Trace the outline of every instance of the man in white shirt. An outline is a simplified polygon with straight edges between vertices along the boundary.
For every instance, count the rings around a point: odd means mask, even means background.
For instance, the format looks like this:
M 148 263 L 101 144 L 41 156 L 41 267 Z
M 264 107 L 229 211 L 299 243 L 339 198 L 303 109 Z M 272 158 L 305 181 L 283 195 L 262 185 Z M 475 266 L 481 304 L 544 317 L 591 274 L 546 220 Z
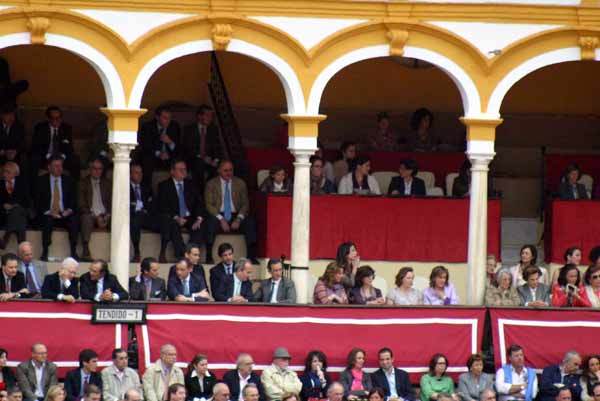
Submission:
M 499 395 L 499 401 L 519 400 L 532 401 L 537 396 L 538 388 L 537 378 L 535 372 L 532 368 L 524 366 L 524 352 L 521 346 L 517 345 L 511 345 L 507 351 L 507 356 L 509 363 L 501 367 L 496 373 L 496 377 L 495 386 Z
M 101 159 L 97 158 L 89 162 L 89 176 L 83 177 L 80 184 L 79 207 L 81 216 L 81 235 L 83 248 L 82 257 L 82 261 L 91 261 L 92 258 L 89 247 L 89 241 L 94 227 L 101 229 L 105 229 L 109 226 L 111 208 L 112 190 L 112 185 L 110 181 L 104 177 L 104 166 Z
M 269 259 L 267 266 L 267 270 L 271 274 L 271 278 L 261 281 L 261 282 L 254 299 L 256 302 L 273 303 L 296 303 L 296 292 L 294 282 L 290 279 L 283 277 L 283 262 L 279 259 Z

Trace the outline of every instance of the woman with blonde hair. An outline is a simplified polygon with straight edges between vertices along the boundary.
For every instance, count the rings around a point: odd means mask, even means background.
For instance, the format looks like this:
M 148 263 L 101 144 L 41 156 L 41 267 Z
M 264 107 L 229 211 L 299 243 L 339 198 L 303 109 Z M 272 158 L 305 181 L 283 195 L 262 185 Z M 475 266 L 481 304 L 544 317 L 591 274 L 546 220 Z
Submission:
M 66 394 L 64 389 L 63 384 L 58 384 L 50 387 L 47 392 L 46 396 L 43 401 L 64 401 L 66 397 Z

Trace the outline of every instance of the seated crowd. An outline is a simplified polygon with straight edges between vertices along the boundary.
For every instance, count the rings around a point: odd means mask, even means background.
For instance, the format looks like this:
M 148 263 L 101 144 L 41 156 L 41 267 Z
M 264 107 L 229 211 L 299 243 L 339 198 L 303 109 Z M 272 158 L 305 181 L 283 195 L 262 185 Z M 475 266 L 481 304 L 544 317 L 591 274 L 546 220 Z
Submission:
M 365 369 L 367 355 L 363 349 L 355 348 L 348 353 L 345 369 L 339 373 L 338 381 L 334 381 L 328 371 L 327 356 L 320 350 L 309 351 L 305 359 L 303 372 L 299 375 L 289 366 L 292 357 L 285 347 L 276 348 L 272 355 L 272 364 L 259 373 L 253 370 L 254 362 L 250 353 L 238 354 L 235 369 L 228 371 L 220 378 L 210 370 L 207 355 L 198 352 L 189 363 L 185 372 L 177 366 L 177 348 L 167 343 L 160 348 L 160 358 L 141 376 L 129 366 L 128 352 L 118 347 L 112 353 L 113 364 L 99 371 L 97 353 L 91 349 L 83 349 L 79 355 L 79 367 L 67 373 L 63 383 L 59 384 L 56 365 L 48 360 L 48 348 L 40 342 L 31 346 L 31 358 L 19 364 L 14 372 L 7 364 L 8 352 L 0 347 L 0 400 L 21 401 L 142 401 L 314 401 L 318 400 L 339 401 L 345 400 L 392 401 L 496 401 L 496 393 L 500 401 L 600 401 L 600 356 L 592 354 L 587 357 L 581 370 L 583 357 L 576 351 L 568 351 L 560 363 L 545 367 L 539 379 L 534 369 L 525 365 L 524 349 L 518 345 L 509 345 L 507 352 L 508 363 L 499 368 L 495 375 L 484 372 L 484 359 L 482 354 L 472 354 L 466 362 L 468 372 L 460 375 L 457 383 L 448 375 L 449 361 L 444 354 L 434 354 L 430 361 L 428 372 L 422 375 L 419 388 L 413 388 L 407 372 L 395 367 L 393 350 L 386 347 L 379 349 L 377 357 L 379 368 L 369 374 Z

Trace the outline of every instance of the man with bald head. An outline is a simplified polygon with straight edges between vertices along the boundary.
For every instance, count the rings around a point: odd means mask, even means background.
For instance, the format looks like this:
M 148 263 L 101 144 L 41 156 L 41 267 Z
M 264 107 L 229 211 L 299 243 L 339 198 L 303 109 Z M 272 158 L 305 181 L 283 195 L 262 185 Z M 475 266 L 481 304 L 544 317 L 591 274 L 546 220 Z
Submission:
M 43 400 L 50 386 L 58 384 L 57 373 L 57 368 L 55 364 L 48 361 L 48 354 L 46 346 L 41 343 L 36 343 L 31 346 L 32 358 L 23 362 L 17 366 L 16 372 L 16 376 L 18 384 L 23 393 L 24 400 L 28 401 Z
M 58 271 L 50 275 L 46 276 L 42 288 L 42 298 L 47 299 L 72 303 L 79 299 L 78 278 L 76 277 L 79 264 L 76 260 L 68 256 L 62 263 Z
M 184 385 L 184 376 L 181 368 L 175 366 L 177 358 L 177 350 L 173 345 L 167 344 L 161 347 L 160 355 L 160 359 L 145 372 L 142 379 L 145 401 L 168 401 L 169 397 L 169 386 L 177 383 Z
M 229 401 L 231 396 L 230 393 L 229 387 L 224 383 L 217 383 L 213 388 L 213 397 L 210 399 L 213 401 Z
M 242 390 L 250 383 L 255 384 L 259 393 L 260 400 L 264 400 L 264 393 L 261 381 L 260 376 L 253 371 L 254 362 L 252 356 L 246 353 L 242 353 L 237 358 L 236 364 L 237 368 L 224 374 L 223 378 L 223 382 L 226 383 L 231 393 L 231 401 L 243 401 L 243 397 Z
M 327 392 L 327 396 L 328 396 L 327 400 L 330 401 L 341 401 L 343 400 L 344 392 L 344 388 L 342 384 L 338 382 L 333 382 L 330 386 Z
M 18 249 L 19 265 L 19 270 L 23 272 L 26 280 L 26 286 L 30 293 L 41 295 L 41 290 L 45 279 L 48 274 L 47 266 L 45 262 L 36 260 L 33 260 L 33 252 L 31 243 L 27 241 L 19 243 Z
M 208 213 L 206 239 L 208 250 L 212 249 L 217 233 L 239 232 L 244 235 L 247 247 L 247 257 L 255 264 L 259 264 L 256 260 L 256 225 L 254 219 L 248 215 L 250 211 L 247 186 L 243 180 L 234 176 L 234 166 L 230 160 L 222 160 L 218 166 L 218 176 L 210 180 L 206 185 L 204 196 L 206 208 Z M 207 259 L 207 263 L 212 262 Z

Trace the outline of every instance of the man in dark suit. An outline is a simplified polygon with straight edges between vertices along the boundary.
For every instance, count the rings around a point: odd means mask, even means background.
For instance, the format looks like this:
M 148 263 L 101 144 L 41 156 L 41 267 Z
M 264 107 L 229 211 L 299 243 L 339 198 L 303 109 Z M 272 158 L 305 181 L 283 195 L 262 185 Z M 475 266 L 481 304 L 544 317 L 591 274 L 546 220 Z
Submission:
M 94 226 L 100 229 L 107 229 L 110 221 L 112 194 L 112 182 L 104 176 L 104 165 L 100 159 L 97 158 L 89 162 L 89 175 L 82 178 L 79 187 L 79 214 L 81 222 L 81 234 L 83 250 L 81 256 L 83 261 L 92 261 L 92 256 L 89 247 L 89 243 Z
M 80 294 L 82 299 L 99 302 L 115 302 L 127 300 L 129 295 L 121 285 L 115 275 L 109 273 L 107 262 L 99 259 L 93 261 L 90 265 L 89 272 L 82 275 L 80 279 Z
M 158 277 L 160 268 L 157 260 L 151 257 L 147 257 L 142 260 L 140 267 L 140 275 L 130 278 L 129 283 L 129 294 L 131 300 L 137 300 L 141 301 L 146 300 L 165 300 L 167 295 L 165 282 L 163 278 Z
M 210 270 L 210 278 L 211 292 L 214 294 L 217 289 L 221 286 L 227 276 L 232 276 L 235 270 L 235 262 L 234 249 L 232 245 L 228 243 L 221 243 L 218 248 L 218 254 L 222 262 L 214 266 Z
M 143 180 L 145 186 L 152 186 L 152 175 L 155 169 L 159 168 L 164 169 L 168 168 L 178 152 L 178 146 L 180 138 L 180 128 L 178 123 L 172 119 L 172 113 L 167 107 L 159 107 L 155 112 L 155 118 L 143 124 L 138 134 L 138 141 L 139 145 L 136 149 L 135 154 L 135 159 L 141 164 L 143 172 Z
M 292 304 L 296 303 L 296 292 L 294 282 L 290 279 L 283 277 L 283 265 L 281 259 L 269 259 L 267 266 L 268 271 L 271 275 L 270 279 L 262 280 L 254 298 L 255 302 L 272 303 L 285 303 Z
M 211 299 L 205 284 L 196 275 L 192 274 L 192 264 L 185 258 L 180 258 L 175 265 L 175 277 L 170 277 L 168 283 L 168 295 L 171 300 L 182 302 L 204 302 Z
M 182 155 L 192 173 L 192 177 L 197 187 L 202 191 L 204 187 L 206 177 L 210 178 L 216 174 L 216 165 L 222 157 L 221 147 L 218 129 L 213 123 L 214 113 L 213 109 L 207 105 L 201 105 L 196 112 L 196 122 L 186 127 L 184 131 L 182 142 Z
M 39 297 L 41 293 L 41 289 L 45 279 L 48 274 L 47 266 L 45 262 L 33 259 L 33 248 L 30 242 L 25 241 L 18 244 L 19 269 L 24 273 L 26 286 L 30 292 L 34 297 Z
M 538 282 L 539 278 L 541 275 L 541 270 L 536 266 L 528 266 L 523 272 L 523 277 L 527 282 L 521 286 L 517 287 L 517 291 L 521 299 L 523 306 L 532 307 L 541 307 L 550 306 L 551 298 L 550 300 L 551 292 L 547 285 Z
M 18 259 L 16 255 L 11 253 L 6 253 L 1 257 L 2 265 L 2 272 L 0 275 L 0 301 L 6 301 L 16 299 L 29 297 L 30 293 L 26 286 L 25 277 L 23 273 L 18 271 Z
M 12 107 L 4 107 L 0 112 L 0 163 L 11 161 L 16 163 L 23 168 L 26 168 L 25 157 L 25 131 L 22 123 L 17 120 L 14 108 Z
M 256 385 L 259 391 L 261 401 L 265 400 L 264 390 L 261 381 L 260 376 L 252 371 L 254 363 L 252 357 L 246 353 L 242 353 L 237 358 L 236 364 L 237 368 L 226 372 L 223 377 L 223 382 L 229 387 L 230 393 L 230 401 L 243 401 L 242 394 L 243 387 L 247 384 L 252 383 Z
M 399 172 L 399 176 L 393 177 L 388 189 L 388 195 L 411 196 L 426 196 L 426 190 L 424 181 L 416 176 L 418 172 L 418 166 L 414 160 L 404 160 L 400 163 Z
M 416 401 L 416 396 L 409 378 L 408 373 L 400 369 L 395 368 L 392 349 L 386 348 L 381 348 L 378 353 L 380 369 L 371 374 L 373 387 L 378 387 L 384 390 L 386 399 L 401 399 L 409 401 Z
M 49 388 L 53 385 L 58 384 L 57 373 L 57 368 L 55 364 L 48 361 L 48 354 L 46 346 L 40 343 L 36 343 L 31 346 L 32 358 L 19 364 L 16 370 L 16 374 L 18 385 L 23 393 L 24 400 L 27 401 L 43 400 Z M 37 378 L 36 369 L 42 369 L 41 381 L 39 383 Z
M 12 233 L 16 234 L 18 243 L 25 241 L 28 215 L 28 210 L 30 206 L 30 198 L 27 181 L 20 173 L 20 169 L 16 162 L 9 161 L 4 164 L 2 171 L 2 181 L 0 181 L 0 200 L 1 210 L 0 217 L 2 226 L 5 226 L 5 232 L 4 236 L 0 241 L 0 249 L 4 249 Z
M 204 240 L 204 223 L 205 216 L 200 195 L 191 180 L 184 178 L 188 175 L 185 161 L 175 159 L 172 164 L 170 172 L 172 176 L 159 184 L 158 193 L 158 212 L 160 221 L 161 245 L 159 263 L 167 263 L 165 254 L 168 243 L 172 240 L 176 258 L 182 258 L 185 250 L 182 234 L 182 228 L 187 228 L 190 234 L 190 242 L 201 244 Z
M 538 401 L 554 401 L 559 392 L 559 387 L 556 387 L 559 383 L 571 391 L 572 401 L 581 401 L 582 388 L 580 382 L 581 375 L 577 373 L 580 368 L 582 361 L 580 354 L 574 351 L 570 351 L 565 354 L 563 359 L 559 365 L 552 365 L 544 368 L 540 379 L 540 387 L 538 397 Z
M 101 389 L 102 389 L 102 379 L 100 374 L 97 370 L 98 360 L 98 355 L 93 349 L 83 349 L 79 355 L 79 368 L 69 371 L 66 376 L 64 382 L 64 387 L 67 401 L 80 401 L 83 399 L 87 385 L 94 385 Z
M 132 263 L 139 263 L 141 258 L 140 243 L 142 229 L 158 232 L 159 226 L 152 205 L 153 197 L 152 188 L 143 184 L 143 175 L 141 165 L 137 163 L 132 163 L 130 167 L 130 235 L 134 250 L 134 255 L 132 259 Z
M 581 176 L 581 170 L 577 164 L 572 164 L 567 167 L 559 187 L 559 198 L 562 200 L 586 200 L 590 198 L 585 187 L 582 183 L 578 183 Z
M 208 282 L 206 279 L 206 275 L 205 270 L 200 261 L 200 245 L 190 242 L 185 246 L 185 252 L 184 257 L 191 263 L 192 267 L 192 274 L 196 275 L 201 282 L 204 287 L 208 289 Z M 168 278 L 176 276 L 176 265 L 171 265 Z
M 31 144 L 31 171 L 32 183 L 35 183 L 37 178 L 39 169 L 45 167 L 49 159 L 56 155 L 60 156 L 64 161 L 64 166 L 70 173 L 73 182 L 78 183 L 80 174 L 80 159 L 74 152 L 71 126 L 63 122 L 62 110 L 56 106 L 51 106 L 46 109 L 47 121 L 41 122 L 35 126 Z
M 76 276 L 79 263 L 72 258 L 68 257 L 62 261 L 62 264 L 58 271 L 45 277 L 43 284 L 41 294 L 44 299 L 54 300 L 72 303 L 79 299 L 79 282 Z
M 227 276 L 222 284 L 217 289 L 213 291 L 214 297 L 216 301 L 225 302 L 242 303 L 251 301 L 254 299 L 252 289 L 252 284 L 250 280 L 250 276 L 252 273 L 252 263 L 250 260 L 242 258 L 235 264 L 235 273 L 231 276 Z
M 219 164 L 218 170 L 219 176 L 212 179 L 207 183 L 204 194 L 206 207 L 208 213 L 207 222 L 207 249 L 211 249 L 217 234 L 221 232 L 227 233 L 238 231 L 244 235 L 248 251 L 247 256 L 253 264 L 257 264 L 255 247 L 257 238 L 255 221 L 249 214 L 250 209 L 247 186 L 243 180 L 234 176 L 233 163 L 228 160 L 222 160 Z
M 46 262 L 48 258 L 48 248 L 51 243 L 52 230 L 55 225 L 61 226 L 67 228 L 69 235 L 69 239 L 71 250 L 71 256 L 77 259 L 76 251 L 78 228 L 78 221 L 76 211 L 76 197 L 74 193 L 73 181 L 69 176 L 63 175 L 63 159 L 59 156 L 54 156 L 50 158 L 48 165 L 49 173 L 39 177 L 35 189 L 35 201 L 38 218 L 40 219 L 42 227 L 42 241 L 43 249 L 41 259 Z

